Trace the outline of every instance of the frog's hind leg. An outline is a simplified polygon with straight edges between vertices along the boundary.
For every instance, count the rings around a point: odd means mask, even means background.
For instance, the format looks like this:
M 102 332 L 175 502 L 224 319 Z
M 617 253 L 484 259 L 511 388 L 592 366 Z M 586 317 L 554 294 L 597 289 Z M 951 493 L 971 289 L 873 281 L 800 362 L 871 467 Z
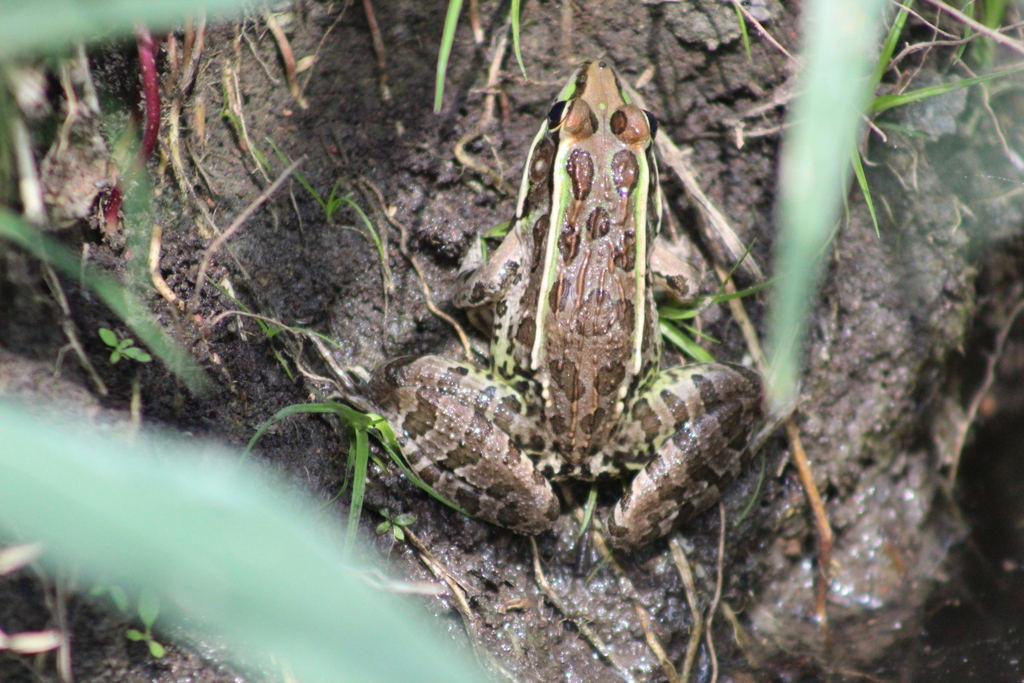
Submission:
M 762 382 L 759 374 L 741 366 L 706 362 L 662 371 L 651 387 L 634 402 L 624 438 L 635 444 L 654 444 L 656 449 L 652 458 L 637 475 L 613 511 L 608 528 L 612 543 L 620 549 L 634 550 L 668 534 L 677 523 L 681 523 L 720 500 L 724 486 L 737 476 L 748 458 L 747 441 L 761 418 Z
M 369 384 L 368 395 L 392 425 L 410 467 L 439 494 L 476 517 L 523 534 L 535 534 L 550 529 L 558 517 L 560 506 L 550 484 L 535 468 L 520 446 L 534 440 L 532 422 L 527 419 L 525 403 L 515 390 L 491 374 L 466 364 L 435 356 L 395 358 L 375 369 Z

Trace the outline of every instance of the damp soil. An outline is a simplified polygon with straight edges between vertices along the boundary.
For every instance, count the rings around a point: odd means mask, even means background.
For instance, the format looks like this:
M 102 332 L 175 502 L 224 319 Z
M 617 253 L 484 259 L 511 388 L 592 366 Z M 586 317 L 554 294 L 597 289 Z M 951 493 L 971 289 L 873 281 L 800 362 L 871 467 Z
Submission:
M 152 216 L 143 233 L 103 233 L 85 218 L 54 235 L 141 291 L 159 319 L 216 381 L 215 394 L 199 399 L 158 363 L 113 363 L 96 331 L 103 326 L 130 337 L 125 325 L 72 279 L 61 278 L 70 317 L 57 304 L 38 261 L 14 248 L 0 251 L 0 389 L 30 400 L 63 400 L 61 409 L 95 421 L 123 421 L 136 385 L 145 420 L 241 447 L 262 422 L 286 406 L 332 395 L 331 368 L 308 340 L 264 334 L 251 319 L 215 316 L 240 307 L 330 337 L 333 364 L 371 366 L 399 354 L 463 355 L 453 326 L 428 310 L 424 284 L 440 308 L 471 329 L 449 300 L 458 263 L 474 234 L 508 220 L 515 200 L 483 174 L 456 160 L 455 147 L 483 116 L 487 70 L 509 9 L 505 3 L 481 2 L 479 45 L 465 20 L 456 35 L 442 112 L 432 114 L 434 68 L 445 7 L 409 0 L 375 7 L 388 57 L 385 84 L 361 7 L 303 3 L 278 17 L 297 57 L 317 56 L 301 77 L 308 108 L 289 94 L 276 44 L 262 17 L 209 26 L 195 84 L 182 106 L 180 143 L 185 179 L 157 159 L 151 160 Z M 816 531 L 784 437 L 778 433 L 726 494 L 722 600 L 737 615 L 744 637 L 719 615 L 713 633 L 722 680 L 963 679 L 955 653 L 1005 630 L 1001 653 L 1024 625 L 987 596 L 1009 594 L 1023 560 L 1011 489 L 996 497 L 986 486 L 1006 486 L 985 439 L 1017 444 L 998 428 L 1021 414 L 1021 400 L 996 382 L 985 431 L 963 457 L 964 485 L 950 490 L 946 483 L 992 340 L 1021 293 L 1021 172 L 1011 163 L 1024 149 L 1020 131 L 1006 125 L 1024 115 L 1018 87 L 991 93 L 987 110 L 975 95 L 953 94 L 886 115 L 886 140 L 872 136 L 865 158 L 879 229 L 855 190 L 826 254 L 827 269 L 810 328 L 797 423 L 836 534 L 827 632 L 814 614 Z M 748 59 L 733 8 L 707 0 L 676 3 L 524 3 L 523 54 L 528 80 L 506 54 L 491 126 L 466 142 L 465 153 L 514 187 L 532 136 L 573 65 L 585 57 L 602 57 L 639 88 L 665 133 L 686 149 L 703 188 L 762 266 L 770 264 L 780 124 L 792 90 L 791 67 L 782 53 L 754 35 Z M 579 635 L 578 623 L 591 625 L 635 681 L 667 679 L 648 645 L 634 603 L 644 608 L 670 660 L 681 665 L 693 623 L 679 575 L 665 540 L 619 559 L 623 574 L 601 563 L 593 545 L 577 540 L 570 499 L 556 528 L 536 539 L 548 580 L 574 613 L 559 615 L 537 586 L 529 540 L 441 507 L 392 468 L 371 467 L 360 535 L 390 575 L 431 581 L 412 548 L 374 533 L 380 509 L 417 515 L 411 530 L 466 585 L 482 646 L 518 681 L 618 681 L 624 678 Z M 181 632 L 166 633 L 169 655 L 160 661 L 122 636 L 127 623 L 102 601 L 74 592 L 67 600 L 77 681 L 261 680 L 218 648 Z M 321 416 L 295 416 L 261 438 L 256 457 L 289 475 L 296 488 L 325 501 L 325 513 L 344 524 L 348 496 L 342 494 L 348 440 L 342 427 Z M 192 300 L 197 269 L 216 227 L 224 231 L 285 166 L 277 155 L 303 160 L 298 172 L 320 197 L 348 196 L 362 207 L 379 232 L 394 289 L 387 290 L 380 257 L 358 213 L 344 203 L 330 217 L 304 184 L 291 179 L 253 214 L 215 257 L 196 311 L 186 314 L 132 275 L 133 252 L 150 243 L 149 225 L 163 227 L 158 270 L 177 298 Z M 137 96 L 138 64 L 133 45 L 114 43 L 89 50 L 107 126 L 122 125 Z M 51 580 L 23 572 L 0 583 L 2 626 L 7 632 L 50 625 Z M 678 537 L 694 568 L 701 609 L 711 604 L 718 564 L 719 514 L 714 509 L 685 524 Z M 748 353 L 726 305 L 710 307 L 701 323 L 716 358 L 741 362 Z M 765 0 L 750 8 L 777 41 L 797 50 L 797 8 Z M 663 168 L 668 205 L 676 227 L 704 249 L 699 210 Z M 464 648 L 468 636 L 450 596 L 422 600 Z M 104 396 L 65 347 L 71 322 L 109 392 Z M 2 680 L 33 680 L 32 661 L 0 656 Z M 917 78 L 941 79 L 950 55 L 931 51 Z M 967 608 L 987 620 L 977 631 L 942 630 Z M 693 680 L 708 680 L 713 669 L 708 649 L 700 647 Z M 999 593 L 980 591 L 978 566 L 1000 574 Z M 763 298 L 749 297 L 743 304 L 760 331 L 765 311 Z M 619 489 L 612 483 L 599 492 L 598 515 L 607 514 Z M 986 517 L 990 498 L 1006 502 L 997 522 Z M 240 109 L 223 117 L 228 92 L 238 90 Z M 400 224 L 423 281 L 401 251 Z M 929 34 L 911 19 L 906 37 L 922 41 Z M 163 75 L 173 71 L 166 47 L 157 61 Z M 48 144 L 42 127 L 34 131 L 40 157 Z

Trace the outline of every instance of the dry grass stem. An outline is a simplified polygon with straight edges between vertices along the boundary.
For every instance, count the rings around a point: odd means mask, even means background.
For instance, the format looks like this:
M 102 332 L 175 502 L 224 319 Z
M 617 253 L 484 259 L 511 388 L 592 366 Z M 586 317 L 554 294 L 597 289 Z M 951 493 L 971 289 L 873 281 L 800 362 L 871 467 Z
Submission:
M 996 367 L 1002 356 L 1006 341 L 1017 319 L 1024 310 L 1024 298 L 1013 307 L 1005 322 L 998 331 L 992 353 L 988 357 L 983 381 L 973 396 L 963 421 L 958 427 L 954 450 L 954 459 L 951 465 L 947 481 L 948 486 L 952 488 L 956 480 L 960 461 L 969 430 L 974 423 L 983 400 L 991 389 L 996 377 Z
M 12 131 L 12 138 L 18 176 L 19 193 L 23 208 L 23 215 L 28 222 L 37 225 L 42 225 L 46 218 L 42 187 L 39 177 L 28 129 L 20 115 L 16 113 L 9 118 Z
M 194 311 L 198 306 L 210 261 L 214 255 L 261 205 L 269 199 L 299 165 L 304 161 L 306 157 L 301 157 L 286 168 L 271 185 L 267 188 L 243 210 L 227 229 L 214 240 L 205 251 L 197 274 L 195 288 L 190 306 Z
M 486 134 L 494 122 L 494 108 L 496 96 L 501 78 L 501 65 L 507 51 L 510 22 L 505 25 L 498 33 L 489 68 L 482 113 L 473 128 L 460 138 L 455 145 L 454 152 L 456 159 L 466 167 L 489 179 L 494 186 L 505 194 L 513 195 L 517 192 L 504 180 L 501 172 L 478 160 L 468 153 L 465 148 L 469 143 Z
M 363 7 L 370 33 L 379 71 L 379 87 L 383 101 L 390 101 L 391 97 L 388 81 L 389 80 L 386 51 L 379 25 L 377 21 L 371 0 L 363 0 Z
M 500 674 L 508 680 L 515 681 L 511 673 L 496 660 L 481 640 L 475 617 L 467 600 L 465 584 L 460 580 L 431 553 L 417 536 L 406 527 L 402 529 L 407 540 L 416 552 L 417 556 L 432 574 L 447 585 L 450 592 L 455 599 L 456 608 L 462 619 L 475 654 L 482 666 L 489 667 Z
M 688 683 L 694 662 L 699 650 L 699 646 L 703 630 L 703 616 L 699 606 L 698 598 L 692 571 L 681 544 L 676 537 L 671 537 L 669 541 L 670 550 L 683 584 L 686 597 L 690 608 L 692 623 L 690 635 L 683 663 L 681 675 L 679 679 L 680 683 Z
M 827 628 L 827 618 L 826 603 L 830 582 L 831 555 L 834 542 L 834 535 L 821 496 L 814 479 L 800 436 L 799 429 L 792 417 L 785 417 L 785 425 L 793 460 L 797 467 L 799 478 L 806 494 L 814 516 L 818 547 L 819 578 L 816 582 L 815 597 L 815 612 L 822 625 L 823 629 Z M 734 319 L 740 327 L 751 355 L 762 375 L 767 374 L 767 362 L 755 330 L 740 299 L 730 299 L 729 304 Z M 724 283 L 726 293 L 735 293 L 736 289 L 731 280 L 726 280 L 728 274 L 720 267 L 716 266 L 717 273 Z M 792 411 L 786 409 L 778 416 L 781 420 L 785 414 Z M 763 433 L 759 438 L 766 438 L 769 434 Z
M 148 265 L 152 283 L 158 292 L 170 303 L 175 304 L 183 308 L 183 303 L 171 289 L 163 277 L 160 271 L 160 256 L 162 241 L 162 234 L 163 228 L 159 225 L 154 225 L 152 230 L 148 258 Z
M 108 389 L 91 361 L 80 340 L 77 328 L 73 320 L 70 306 L 62 286 L 56 273 L 48 263 L 43 263 L 43 275 L 45 281 L 60 309 L 62 314 L 61 326 L 70 346 L 74 351 L 80 363 L 90 377 L 99 395 L 104 396 L 108 395 Z
M 290 93 L 296 104 L 303 109 L 308 109 L 309 105 L 298 82 L 295 58 L 289 40 L 272 13 L 268 11 L 264 16 L 266 24 L 274 37 L 284 66 Z
M 726 527 L 726 514 L 724 505 L 720 500 L 718 506 L 720 517 L 720 530 L 718 548 L 718 556 L 716 586 L 714 595 L 711 605 L 709 606 L 705 632 L 706 640 L 712 666 L 711 683 L 717 683 L 718 675 L 718 663 L 713 641 L 713 621 L 721 596 L 724 574 L 724 558 Z
M 802 60 L 792 54 L 776 40 L 739 0 L 732 0 L 733 5 L 741 12 L 746 20 L 752 24 L 756 29 L 769 43 L 790 60 L 793 66 L 797 68 L 802 68 L 803 64 Z
M 827 597 L 830 585 L 832 551 L 834 543 L 834 535 L 819 491 L 814 479 L 809 462 L 802 444 L 799 429 L 794 420 L 790 419 L 785 422 L 786 433 L 789 438 L 793 461 L 797 468 L 799 477 L 814 515 L 818 541 L 818 576 L 815 582 L 815 613 L 821 624 L 822 630 L 827 630 Z
M 454 318 L 438 308 L 434 302 L 430 288 L 426 280 L 423 270 L 418 262 L 408 249 L 408 230 L 405 225 L 390 215 L 382 194 L 376 186 L 368 181 L 364 181 L 366 185 L 376 196 L 385 217 L 400 233 L 400 251 L 413 267 L 421 284 L 427 307 L 432 314 L 450 324 L 456 332 L 463 347 L 467 360 L 473 360 L 472 349 L 468 337 L 463 329 Z
M 591 520 L 592 524 L 591 535 L 595 549 L 603 562 L 613 569 L 616 575 L 617 584 L 622 592 L 631 602 L 639 621 L 649 648 L 658 660 L 668 683 L 678 683 L 679 679 L 675 666 L 667 654 L 654 630 L 650 616 L 628 576 L 616 559 L 608 544 L 600 521 L 595 518 Z M 563 481 L 561 488 L 563 496 L 572 507 L 574 519 L 582 525 L 584 521 L 583 509 L 577 504 L 570 488 Z
M 1024 43 L 1008 37 L 1001 32 L 985 25 L 979 22 L 957 9 L 939 0 L 925 0 L 925 1 L 981 34 L 985 35 L 994 41 L 1015 52 L 1024 55 Z
M 587 623 L 579 618 L 579 613 L 569 609 L 561 598 L 549 584 L 543 572 L 535 537 L 529 537 L 533 554 L 533 564 L 535 580 L 539 588 L 546 598 L 564 618 L 573 622 L 576 626 L 581 636 L 588 641 L 597 653 L 614 667 L 622 678 L 631 683 L 635 683 L 634 679 L 629 673 L 627 668 L 620 664 L 612 652 L 598 635 L 590 627 Z

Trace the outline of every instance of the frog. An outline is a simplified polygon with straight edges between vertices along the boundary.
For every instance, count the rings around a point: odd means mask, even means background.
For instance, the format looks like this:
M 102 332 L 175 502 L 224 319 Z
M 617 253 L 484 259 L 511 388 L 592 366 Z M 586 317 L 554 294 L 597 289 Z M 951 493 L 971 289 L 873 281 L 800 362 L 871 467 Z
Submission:
M 661 369 L 662 343 L 654 290 L 690 304 L 699 296 L 700 273 L 660 234 L 662 197 L 652 143 L 658 120 L 632 102 L 611 65 L 599 60 L 583 63 L 561 90 L 530 147 L 519 190 L 515 215 L 501 244 L 486 256 L 469 256 L 458 278 L 452 303 L 483 320 L 490 333 L 488 368 L 435 355 L 397 357 L 378 365 L 369 378 L 365 394 L 393 428 L 409 468 L 434 491 L 474 517 L 527 536 L 552 530 L 563 507 L 552 484 L 566 480 L 598 481 L 623 479 L 626 489 L 603 524 L 609 541 L 618 550 L 632 552 L 661 538 L 720 499 L 727 484 L 739 475 L 750 455 L 748 441 L 763 417 L 763 382 L 760 373 L 739 364 L 705 361 Z

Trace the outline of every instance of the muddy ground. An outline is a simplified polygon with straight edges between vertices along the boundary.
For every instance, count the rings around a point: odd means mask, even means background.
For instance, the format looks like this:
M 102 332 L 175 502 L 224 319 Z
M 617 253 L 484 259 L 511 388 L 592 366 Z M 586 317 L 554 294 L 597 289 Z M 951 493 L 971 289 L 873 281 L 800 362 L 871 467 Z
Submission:
M 331 369 L 307 338 L 264 334 L 251 319 L 214 317 L 238 307 L 329 336 L 334 364 L 371 366 L 399 354 L 464 355 L 452 325 L 429 312 L 421 279 L 400 250 L 400 224 L 437 305 L 471 330 L 449 299 L 456 268 L 473 235 L 509 219 L 515 201 L 494 179 L 516 186 L 526 150 L 554 95 L 580 59 L 600 56 L 636 84 L 667 135 L 690 152 L 701 185 L 763 267 L 770 267 L 776 169 L 784 109 L 792 93 L 793 62 L 752 29 L 748 60 L 733 7 L 705 0 L 676 3 L 524 3 L 523 56 L 530 77 L 524 80 L 509 49 L 502 60 L 492 125 L 465 141 L 474 169 L 456 159 L 456 145 L 484 116 L 487 72 L 508 13 L 507 4 L 483 1 L 479 13 L 484 42 L 476 44 L 465 17 L 456 36 L 442 112 L 431 113 L 435 64 L 444 13 L 441 3 L 381 2 L 375 9 L 387 55 L 386 72 L 379 67 L 362 7 L 308 2 L 276 17 L 297 57 L 317 56 L 299 76 L 308 107 L 289 93 L 278 45 L 261 15 L 209 26 L 194 86 L 183 100 L 180 141 L 183 169 L 151 159 L 152 219 L 141 234 L 105 233 L 84 219 L 55 235 L 126 281 L 133 245 L 149 245 L 152 222 L 164 229 L 158 270 L 175 296 L 190 301 L 204 248 L 285 168 L 274 148 L 290 159 L 304 159 L 298 171 L 322 198 L 351 194 L 383 236 L 394 291 L 386 294 L 380 258 L 355 210 L 342 205 L 330 217 L 303 184 L 289 179 L 215 256 L 209 278 L 194 316 L 144 285 L 151 309 L 217 382 L 214 396 L 198 399 L 157 362 L 111 364 L 99 327 L 130 337 L 127 327 L 71 279 L 61 278 L 73 324 L 109 393 L 97 398 L 96 383 L 64 348 L 67 324 L 37 261 L 15 248 L 0 251 L 0 387 L 13 394 L 60 396 L 97 410 L 127 411 L 136 385 L 145 420 L 243 446 L 260 424 L 283 407 L 332 395 Z M 983 647 L 994 624 L 993 595 L 1010 595 L 1023 553 L 1012 491 L 1013 418 L 1021 413 L 1022 334 L 1012 332 L 977 413 L 991 427 L 979 439 L 1012 444 L 1002 460 L 995 447 L 965 455 L 966 487 L 947 486 L 992 343 L 1021 294 L 1021 203 L 1022 101 L 1018 80 L 982 93 L 962 91 L 892 111 L 864 149 L 879 231 L 856 189 L 828 250 L 826 274 L 807 342 L 807 366 L 795 419 L 836 534 L 827 637 L 813 611 L 817 553 L 813 520 L 781 429 L 727 494 L 723 602 L 737 615 L 747 639 L 739 638 L 723 615 L 715 618 L 714 639 L 722 677 L 729 680 L 853 680 L 865 675 L 900 681 L 956 673 L 957 648 Z M 536 539 L 548 580 L 573 613 L 561 616 L 537 586 L 529 540 L 441 507 L 394 470 L 372 465 L 361 534 L 391 575 L 431 580 L 413 548 L 374 533 L 380 509 L 416 514 L 411 530 L 467 586 L 476 635 L 496 666 L 520 681 L 667 681 L 667 674 L 649 647 L 638 613 L 645 612 L 670 661 L 680 668 L 693 624 L 681 581 L 665 540 L 604 566 L 592 542 L 576 542 L 570 501 L 556 530 Z M 106 603 L 76 596 L 69 605 L 75 677 L 82 682 L 261 679 L 189 633 L 165 633 L 169 655 L 159 661 L 123 637 L 125 623 Z M 258 456 L 284 471 L 343 525 L 348 494 L 340 496 L 348 441 L 340 426 L 321 416 L 290 417 L 259 442 Z M 138 64 L 134 44 L 113 42 L 88 52 L 109 129 L 123 124 L 137 96 Z M 694 567 L 702 610 L 711 603 L 718 563 L 719 514 L 714 508 L 685 525 L 677 537 Z M 3 628 L 11 632 L 50 624 L 44 598 L 50 587 L 27 573 L 3 582 Z M 701 318 L 704 331 L 721 343 L 704 345 L 720 360 L 750 359 L 727 305 L 715 305 Z M 798 50 L 796 8 L 768 0 L 749 9 L 780 44 Z M 705 250 L 697 207 L 663 168 L 672 221 Z M 936 49 L 908 58 L 901 66 L 918 87 L 949 78 L 951 53 Z M 54 680 L 52 661 L 0 658 L 2 680 Z M 466 643 L 466 628 L 449 596 L 423 600 L 447 625 L 458 648 Z M 934 618 L 960 623 L 964 601 L 991 623 L 960 637 Z M 580 622 L 593 628 L 613 655 L 603 660 L 580 634 Z M 160 152 L 166 160 L 174 134 L 166 96 Z M 760 331 L 766 302 L 760 294 L 743 302 Z M 703 645 L 696 661 L 695 680 L 709 680 L 712 659 Z M 1011 672 L 1016 665 L 999 651 L 968 650 Z M 904 35 L 912 43 L 930 39 L 929 28 L 912 18 Z M 607 514 L 619 489 L 613 483 L 600 490 L 598 515 Z M 164 43 L 157 65 L 169 83 L 175 61 Z M 49 144 L 45 125 L 32 129 L 40 158 Z M 978 599 L 977 586 L 994 581 L 1003 592 Z M 1003 501 L 997 522 L 985 516 L 994 499 Z M 51 78 L 51 100 L 60 108 L 60 85 Z M 972 525 L 990 535 L 969 538 Z

